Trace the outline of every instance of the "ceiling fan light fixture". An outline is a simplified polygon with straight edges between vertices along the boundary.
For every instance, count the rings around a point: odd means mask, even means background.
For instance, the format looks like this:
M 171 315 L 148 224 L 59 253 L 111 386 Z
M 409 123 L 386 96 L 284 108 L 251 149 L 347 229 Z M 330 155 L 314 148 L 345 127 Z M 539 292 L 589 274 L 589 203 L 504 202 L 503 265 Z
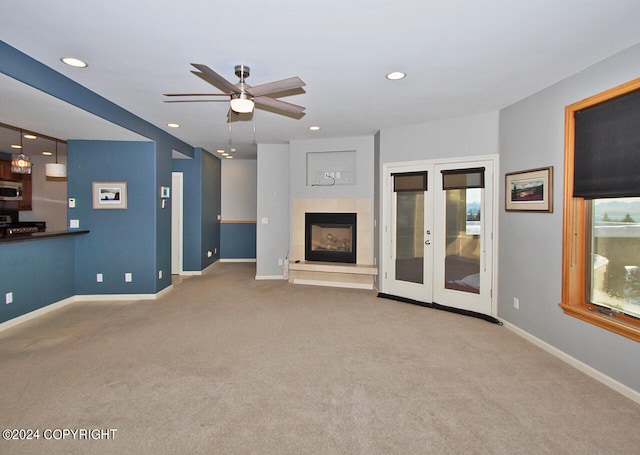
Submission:
M 230 109 L 237 113 L 251 113 L 254 108 L 254 103 L 253 98 L 244 93 L 231 94 Z

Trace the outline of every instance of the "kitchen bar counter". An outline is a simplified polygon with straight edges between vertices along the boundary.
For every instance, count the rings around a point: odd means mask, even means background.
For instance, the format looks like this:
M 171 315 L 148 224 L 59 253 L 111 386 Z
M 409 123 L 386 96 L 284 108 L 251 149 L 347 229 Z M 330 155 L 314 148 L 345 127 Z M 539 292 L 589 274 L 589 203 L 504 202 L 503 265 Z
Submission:
M 37 232 L 28 234 L 24 234 L 2 237 L 0 237 L 0 245 L 3 244 L 31 241 L 55 238 L 60 237 L 74 236 L 87 234 L 91 231 L 87 230 L 71 230 L 69 231 L 61 231 L 41 232 Z

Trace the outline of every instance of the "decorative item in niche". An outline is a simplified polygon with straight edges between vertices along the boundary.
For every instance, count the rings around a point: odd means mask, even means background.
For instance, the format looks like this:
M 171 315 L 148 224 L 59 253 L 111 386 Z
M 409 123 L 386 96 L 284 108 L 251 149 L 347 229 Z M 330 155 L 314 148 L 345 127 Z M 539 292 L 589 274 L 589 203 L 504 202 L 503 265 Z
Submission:
M 553 212 L 553 166 L 509 173 L 505 174 L 505 211 L 518 211 Z
M 93 182 L 93 209 L 127 209 L 127 182 Z
M 348 151 L 316 152 L 308 152 L 306 156 L 307 160 L 307 186 L 314 186 L 355 185 L 356 153 L 355 149 Z

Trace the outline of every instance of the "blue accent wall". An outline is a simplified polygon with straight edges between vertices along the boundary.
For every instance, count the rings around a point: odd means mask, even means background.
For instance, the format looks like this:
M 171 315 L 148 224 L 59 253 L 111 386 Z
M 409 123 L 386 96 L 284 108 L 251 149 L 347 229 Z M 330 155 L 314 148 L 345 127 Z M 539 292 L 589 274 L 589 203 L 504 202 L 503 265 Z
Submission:
M 220 160 L 202 149 L 197 149 L 201 151 L 202 163 L 202 205 L 201 209 L 202 217 L 202 247 L 201 258 L 202 270 L 219 259 L 221 251 L 221 234 L 220 221 L 218 217 L 221 213 L 221 164 Z M 212 257 L 207 256 L 208 251 L 212 251 Z
M 256 222 L 235 222 L 233 223 L 223 223 L 221 226 L 221 259 L 256 259 Z
M 220 258 L 220 223 L 217 217 L 221 211 L 221 169 L 220 160 L 201 148 L 195 148 L 193 160 L 177 159 L 173 160 L 173 171 L 184 173 L 183 194 L 184 239 L 183 250 L 183 271 L 200 271 Z M 208 257 L 207 251 L 212 251 L 212 257 Z
M 202 214 L 202 198 L 201 189 L 202 185 L 201 166 L 201 149 L 194 149 L 194 159 L 179 159 L 173 160 L 173 172 L 182 172 L 184 176 L 183 183 L 183 217 L 184 221 L 183 232 L 183 271 L 201 271 L 200 250 L 201 252 L 202 223 L 194 220 L 201 220 Z
M 148 142 L 69 140 L 68 145 L 68 196 L 76 199 L 76 207 L 67 211 L 69 219 L 79 219 L 80 228 L 91 230 L 90 234 L 77 239 L 76 246 L 76 293 L 81 295 L 100 294 L 151 294 L 156 292 L 156 202 L 156 162 L 155 143 Z M 92 182 L 126 182 L 128 197 L 127 210 L 107 210 L 93 209 L 92 198 Z M 125 282 L 124 273 L 133 273 L 133 282 Z M 103 283 L 96 282 L 96 273 L 103 273 Z M 170 276 L 170 268 L 166 271 Z
M 75 295 L 75 242 L 85 236 L 79 236 L 65 237 L 5 244 L 0 244 L 0 295 L 2 299 L 0 306 L 0 322 L 4 322 L 32 311 Z M 13 303 L 6 305 L 4 299 L 7 292 L 13 292 Z
M 163 200 L 160 193 L 162 186 L 171 188 L 172 180 L 171 174 L 172 170 L 172 156 L 171 145 L 163 139 L 159 139 L 156 143 L 155 158 L 156 162 L 154 206 L 154 211 L 156 235 L 156 249 L 155 253 L 156 261 L 156 292 L 163 289 L 171 284 L 171 220 L 172 214 L 171 210 L 170 199 L 167 199 L 164 208 L 162 206 Z M 162 271 L 162 278 L 157 278 L 158 271 Z

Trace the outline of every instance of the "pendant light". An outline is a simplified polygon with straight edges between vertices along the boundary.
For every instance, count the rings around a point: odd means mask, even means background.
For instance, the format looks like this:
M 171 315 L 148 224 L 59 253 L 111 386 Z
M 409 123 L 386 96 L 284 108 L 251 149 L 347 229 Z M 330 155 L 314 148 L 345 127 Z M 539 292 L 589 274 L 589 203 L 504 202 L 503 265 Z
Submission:
M 62 178 L 67 177 L 67 170 L 66 165 L 58 162 L 58 141 L 56 138 L 55 153 L 55 163 L 47 163 L 45 167 L 45 175 L 48 177 L 55 177 Z
M 22 150 L 23 150 L 23 132 L 21 128 L 20 133 L 20 144 L 19 149 L 22 151 L 18 154 L 12 155 L 11 166 L 11 172 L 19 174 L 31 174 L 32 168 L 32 164 L 29 156 L 25 155 Z

